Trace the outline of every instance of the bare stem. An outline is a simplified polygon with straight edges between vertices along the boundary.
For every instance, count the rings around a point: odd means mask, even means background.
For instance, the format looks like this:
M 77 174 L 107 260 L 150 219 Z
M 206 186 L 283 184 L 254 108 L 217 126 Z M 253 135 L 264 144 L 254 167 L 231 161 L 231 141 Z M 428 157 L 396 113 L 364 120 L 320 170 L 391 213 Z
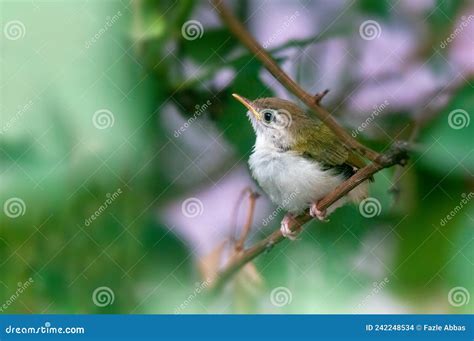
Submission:
M 404 142 L 395 142 L 385 154 L 380 154 L 361 144 L 345 131 L 327 111 L 318 104 L 327 92 L 315 95 L 308 94 L 282 70 L 275 61 L 251 35 L 230 11 L 226 7 L 221 0 L 211 0 L 221 18 L 231 31 L 262 63 L 265 67 L 282 85 L 305 103 L 340 139 L 345 145 L 373 162 L 358 171 L 350 178 L 340 185 L 318 202 L 318 210 L 326 209 L 349 192 L 358 185 L 369 179 L 380 170 L 397 164 L 405 165 L 408 158 L 408 144 Z M 262 253 L 270 249 L 275 245 L 285 239 L 279 229 L 247 249 L 244 249 L 244 243 L 248 235 L 253 215 L 255 200 L 253 200 L 242 236 L 236 243 L 236 254 L 230 259 L 228 264 L 218 273 L 212 287 L 215 291 L 221 287 L 246 264 Z M 296 217 L 289 228 L 293 231 L 300 229 L 305 223 L 312 219 L 308 212 Z
M 408 144 L 401 142 L 397 142 L 386 153 L 382 155 L 384 164 L 372 163 L 361 169 L 357 173 L 337 187 L 325 197 L 318 202 L 318 209 L 322 211 L 326 209 L 361 183 L 369 179 L 376 173 L 382 169 L 398 164 L 405 164 L 408 157 Z M 218 290 L 236 273 L 246 264 L 262 253 L 270 249 L 275 245 L 285 239 L 280 230 L 278 229 L 267 237 L 244 251 L 239 256 L 235 257 L 219 272 L 213 285 L 213 289 Z M 306 223 L 313 218 L 307 212 L 295 218 L 293 224 L 289 226 L 291 231 L 295 231 L 299 229 Z
M 355 139 L 343 128 L 336 121 L 327 110 L 320 106 L 313 96 L 305 91 L 283 71 L 272 57 L 250 34 L 246 29 L 220 0 L 212 0 L 212 3 L 223 21 L 242 44 L 248 48 L 254 55 L 265 67 L 286 89 L 292 93 L 308 106 L 340 139 L 347 147 L 355 151 L 370 160 L 378 162 L 379 154 L 368 147 L 363 145 Z
M 259 194 L 255 192 L 251 191 L 250 190 L 249 201 L 249 207 L 247 215 L 247 218 L 240 237 L 236 242 L 235 245 L 235 251 L 238 253 L 244 249 L 244 245 L 250 231 L 252 225 L 255 208 L 256 200 L 259 196 Z

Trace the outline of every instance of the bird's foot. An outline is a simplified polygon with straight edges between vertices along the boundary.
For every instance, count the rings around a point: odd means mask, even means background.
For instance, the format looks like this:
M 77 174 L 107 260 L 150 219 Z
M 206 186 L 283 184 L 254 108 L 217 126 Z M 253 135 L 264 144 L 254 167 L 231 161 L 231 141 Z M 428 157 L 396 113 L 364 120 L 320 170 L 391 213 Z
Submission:
M 310 214 L 313 218 L 317 218 L 319 220 L 323 222 L 327 222 L 329 221 L 327 218 L 327 213 L 326 209 L 322 210 L 319 210 L 317 206 L 317 202 L 315 202 L 311 204 L 310 209 Z
M 290 225 L 295 223 L 294 217 L 291 213 L 287 213 L 284 217 L 281 223 L 281 227 L 280 230 L 283 236 L 291 240 L 296 240 L 296 238 L 299 233 L 299 231 L 293 231 L 290 229 Z

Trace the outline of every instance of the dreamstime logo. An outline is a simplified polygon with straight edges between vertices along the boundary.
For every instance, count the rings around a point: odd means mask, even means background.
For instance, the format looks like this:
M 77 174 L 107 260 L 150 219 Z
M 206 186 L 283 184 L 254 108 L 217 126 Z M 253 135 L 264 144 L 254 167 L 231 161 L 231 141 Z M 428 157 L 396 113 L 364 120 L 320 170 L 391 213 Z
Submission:
M 194 20 L 189 20 L 184 23 L 181 29 L 182 36 L 187 40 L 195 40 L 200 38 L 203 36 L 204 30 L 202 25 L 200 21 Z
M 212 104 L 211 100 L 207 100 L 203 105 L 199 105 L 199 104 L 195 105 L 195 110 L 193 116 L 192 116 L 180 127 L 174 131 L 174 136 L 177 138 L 189 128 L 194 121 L 200 116 L 208 110 L 208 109 Z
M 99 307 L 103 307 L 114 304 L 115 296 L 113 291 L 111 288 L 104 286 L 95 289 L 92 295 L 92 300 L 95 305 Z
M 0 313 L 5 311 L 11 305 L 17 301 L 17 300 L 24 291 L 31 286 L 31 284 L 35 281 L 30 277 L 27 281 L 23 282 L 18 282 L 18 287 L 16 291 L 2 304 L 0 306 Z
M 470 116 L 468 112 L 462 109 L 456 109 L 452 111 L 451 111 L 448 116 L 448 123 L 451 128 L 457 130 L 462 129 L 470 125 Z
M 469 17 L 463 16 L 461 18 L 461 22 L 457 26 L 453 32 L 444 40 L 440 43 L 440 47 L 443 49 L 447 47 L 450 43 L 454 41 L 458 35 L 460 35 L 469 24 L 474 21 L 474 15 L 470 15 Z
M 354 138 L 358 136 L 357 135 L 365 130 L 379 114 L 383 112 L 388 106 L 390 104 L 388 100 L 385 100 L 382 104 L 373 106 L 373 110 L 368 118 L 357 127 L 357 129 L 352 130 L 352 135 Z
M 294 191 L 296 192 L 291 192 L 288 196 L 284 198 L 281 204 L 268 216 L 262 221 L 263 226 L 266 226 L 279 215 L 280 212 L 290 205 L 300 192 L 299 190 Z
M 460 200 L 458 205 L 457 205 L 440 220 L 440 225 L 444 227 L 446 225 L 474 198 L 474 192 L 470 192 L 468 193 L 462 193 L 461 196 L 461 200 Z
M 10 218 L 17 218 L 24 215 L 26 211 L 26 204 L 21 198 L 15 197 L 9 199 L 4 203 L 3 208 L 5 215 L 9 217 Z
M 373 287 L 371 291 L 364 297 L 360 304 L 359 305 L 358 303 L 357 310 L 359 310 L 363 307 L 369 302 L 371 298 L 379 294 L 387 285 L 390 281 L 386 276 L 384 279 L 379 282 L 373 282 Z
M 18 40 L 24 37 L 26 33 L 26 29 L 24 24 L 20 21 L 18 20 L 14 20 L 6 23 L 4 27 L 4 34 L 7 39 L 13 41 Z
M 94 114 L 92 118 L 92 120 L 93 124 L 96 128 L 101 130 L 109 128 L 113 126 L 115 121 L 113 113 L 110 110 L 106 109 L 98 109 Z
M 265 49 L 276 40 L 279 36 L 287 31 L 290 26 L 296 19 L 301 14 L 297 11 L 296 11 L 290 16 L 285 17 L 285 19 L 281 24 L 276 32 L 269 37 L 262 45 Z
M 272 290 L 270 296 L 270 300 L 273 305 L 278 307 L 282 307 L 286 305 L 291 304 L 292 300 L 292 294 L 290 290 L 288 288 L 284 287 L 277 287 Z
M 372 218 L 379 215 L 381 212 L 381 204 L 378 199 L 371 197 L 370 197 L 361 201 L 359 205 L 359 211 L 362 216 L 366 218 Z
M 470 294 L 468 290 L 466 288 L 458 286 L 451 289 L 448 294 L 448 301 L 452 306 L 457 307 L 463 306 L 468 304 L 470 300 Z
M 195 288 L 192 293 L 188 295 L 184 302 L 175 308 L 174 312 L 175 314 L 179 314 L 186 309 L 191 302 L 207 288 L 208 288 L 212 280 L 208 279 L 206 281 L 200 282 L 195 283 Z
M 197 198 L 193 197 L 186 199 L 182 204 L 181 208 L 183 215 L 189 218 L 193 218 L 202 215 L 204 209 L 202 201 Z
M 85 219 L 84 224 L 87 227 L 91 225 L 100 215 L 104 213 L 107 208 L 111 206 L 114 201 L 118 199 L 118 198 L 123 192 L 121 188 L 118 188 L 115 192 L 106 194 L 106 198 L 102 204 L 96 209 L 96 211 Z
M 22 106 L 18 106 L 18 110 L 17 111 L 10 120 L 6 122 L 4 126 L 0 128 L 0 134 L 4 134 L 5 133 L 18 122 L 23 115 L 30 110 L 33 104 L 33 100 L 29 100 L 29 102 L 28 102 Z
M 360 25 L 359 29 L 359 33 L 362 39 L 370 41 L 380 37 L 382 32 L 381 27 L 377 21 L 373 20 L 366 20 Z
M 113 16 L 108 16 L 105 18 L 105 22 L 101 28 L 89 39 L 85 42 L 85 46 L 87 50 L 89 48 L 98 41 L 115 23 L 122 17 L 122 15 L 121 11 L 117 11 Z
M 275 126 L 279 129 L 285 129 L 291 126 L 292 122 L 292 117 L 289 111 L 288 111 L 284 109 L 280 109 L 279 111 L 278 109 L 278 114 L 276 117 L 275 122 Z

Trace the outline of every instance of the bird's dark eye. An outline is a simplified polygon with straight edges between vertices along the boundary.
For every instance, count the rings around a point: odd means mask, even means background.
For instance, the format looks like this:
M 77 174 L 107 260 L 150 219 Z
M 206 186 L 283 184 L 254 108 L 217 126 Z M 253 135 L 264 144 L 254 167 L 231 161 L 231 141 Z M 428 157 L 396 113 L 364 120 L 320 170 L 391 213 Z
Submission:
M 273 113 L 269 111 L 266 111 L 263 116 L 265 122 L 269 123 L 269 121 L 270 123 L 273 117 Z

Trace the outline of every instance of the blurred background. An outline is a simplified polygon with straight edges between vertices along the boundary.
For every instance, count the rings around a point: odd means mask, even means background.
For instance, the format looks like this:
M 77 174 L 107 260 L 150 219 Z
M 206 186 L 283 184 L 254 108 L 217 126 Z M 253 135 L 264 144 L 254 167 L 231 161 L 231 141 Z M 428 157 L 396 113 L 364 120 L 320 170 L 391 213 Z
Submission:
M 334 212 L 329 223 L 310 222 L 296 241 L 284 241 L 256 259 L 218 294 L 208 295 L 208 275 L 228 260 L 230 240 L 242 230 L 250 204 L 246 187 L 263 194 L 255 201 L 255 213 L 247 247 L 277 229 L 284 212 L 275 207 L 252 179 L 246 165 L 255 138 L 242 106 L 230 96 L 235 92 L 250 98 L 276 96 L 297 101 L 231 36 L 207 1 L 111 1 L 1 1 L 0 10 L 0 313 L 472 313 L 474 305 L 473 182 L 474 88 L 474 6 L 469 0 L 255 1 L 226 2 L 250 31 L 304 89 L 313 93 L 330 89 L 322 104 L 358 139 L 381 152 L 396 139 L 411 139 L 415 148 L 410 162 L 404 169 L 389 168 L 376 175 L 370 189 L 370 207 L 345 206 Z

